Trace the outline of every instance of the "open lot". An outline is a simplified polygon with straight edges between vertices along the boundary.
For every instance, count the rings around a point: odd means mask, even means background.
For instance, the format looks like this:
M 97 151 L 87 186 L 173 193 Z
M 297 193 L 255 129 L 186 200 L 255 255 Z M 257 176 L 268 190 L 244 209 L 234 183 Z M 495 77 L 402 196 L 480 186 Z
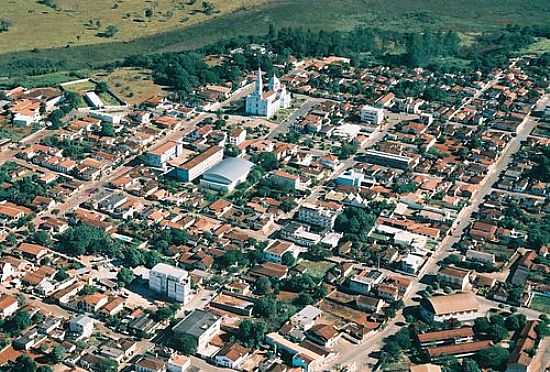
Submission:
M 535 295 L 532 300 L 531 303 L 530 308 L 541 312 L 546 314 L 550 314 L 550 297 L 547 297 L 539 295 Z
M 146 70 L 134 68 L 120 68 L 108 73 L 98 73 L 93 77 L 97 80 L 101 80 L 106 81 L 111 89 L 117 96 L 131 104 L 138 104 L 153 96 L 162 95 L 166 95 L 162 87 L 154 83 L 152 79 L 151 72 Z
M 161 32 L 188 27 L 206 20 L 244 8 L 260 4 L 263 0 L 245 0 L 233 1 L 213 0 L 209 1 L 216 9 L 209 14 L 204 11 L 201 1 L 192 2 L 181 0 L 158 0 L 154 1 L 134 0 L 100 0 L 92 1 L 70 0 L 53 0 L 54 8 L 35 0 L 4 0 L 2 4 L 2 16 L 9 19 L 14 24 L 9 32 L 0 36 L 0 49 L 3 53 L 7 52 L 37 48 L 60 47 L 111 42 L 116 40 L 126 41 Z M 101 35 L 110 24 L 116 26 L 119 31 L 112 39 Z

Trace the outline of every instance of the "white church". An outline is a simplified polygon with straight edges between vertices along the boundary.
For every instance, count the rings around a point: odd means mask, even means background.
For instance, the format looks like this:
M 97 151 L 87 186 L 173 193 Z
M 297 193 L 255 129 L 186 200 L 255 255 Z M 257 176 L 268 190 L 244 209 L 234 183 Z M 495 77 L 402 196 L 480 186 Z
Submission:
M 268 86 L 268 90 L 264 92 L 262 77 L 262 72 L 259 68 L 256 78 L 256 84 L 254 92 L 246 97 L 246 113 L 252 115 L 263 116 L 269 119 L 273 117 L 280 108 L 286 108 L 290 107 L 291 101 L 291 95 L 275 75 L 269 80 Z

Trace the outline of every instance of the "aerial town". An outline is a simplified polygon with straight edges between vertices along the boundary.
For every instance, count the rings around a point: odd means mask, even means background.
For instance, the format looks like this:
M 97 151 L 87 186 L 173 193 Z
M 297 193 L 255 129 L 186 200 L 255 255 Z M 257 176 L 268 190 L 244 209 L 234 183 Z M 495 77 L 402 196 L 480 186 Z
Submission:
M 134 371 L 138 372 L 235 371 L 283 372 L 288 371 L 546 371 L 550 363 L 550 93 L 540 85 L 534 57 L 527 55 L 509 59 L 505 67 L 454 74 L 417 67 L 355 66 L 349 58 L 336 55 L 317 58 L 287 57 L 271 70 L 242 70 L 238 80 L 200 86 L 192 92 L 193 100 L 179 100 L 168 90 L 130 105 L 106 82 L 90 77 L 41 88 L 14 87 L 0 92 L 0 248 L 0 370 L 31 371 L 26 365 L 34 362 L 40 371 Z M 242 53 L 270 54 L 269 46 L 252 44 L 221 55 L 208 55 L 209 62 L 236 59 Z

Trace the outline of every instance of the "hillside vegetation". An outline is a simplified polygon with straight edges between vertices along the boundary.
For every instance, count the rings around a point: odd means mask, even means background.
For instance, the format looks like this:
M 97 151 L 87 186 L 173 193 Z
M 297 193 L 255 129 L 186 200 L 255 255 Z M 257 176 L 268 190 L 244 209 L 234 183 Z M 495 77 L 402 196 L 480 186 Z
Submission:
M 510 24 L 526 26 L 550 24 L 550 8 L 545 0 L 499 0 L 497 4 L 492 0 L 314 0 L 217 0 L 207 1 L 215 7 L 209 15 L 205 13 L 203 1 L 185 0 L 98 0 L 90 1 L 68 0 L 11 0 L 4 0 L 8 3 L 1 17 L 9 22 L 8 30 L 0 33 L 0 79 L 0 84 L 8 86 L 21 81 L 37 84 L 66 80 L 69 71 L 80 71 L 86 75 L 92 70 L 129 57 L 162 52 L 185 51 L 241 35 L 257 35 L 266 33 L 269 25 L 327 31 L 342 30 L 346 31 L 361 26 L 392 32 L 439 31 L 458 31 L 464 43 L 468 44 L 482 32 L 503 28 Z M 117 32 L 107 38 L 105 34 L 109 25 L 115 26 Z M 42 3 L 56 1 L 56 9 Z M 539 46 L 547 48 L 543 41 Z M 96 29 L 98 18 L 101 25 Z M 154 10 L 152 16 L 147 9 Z

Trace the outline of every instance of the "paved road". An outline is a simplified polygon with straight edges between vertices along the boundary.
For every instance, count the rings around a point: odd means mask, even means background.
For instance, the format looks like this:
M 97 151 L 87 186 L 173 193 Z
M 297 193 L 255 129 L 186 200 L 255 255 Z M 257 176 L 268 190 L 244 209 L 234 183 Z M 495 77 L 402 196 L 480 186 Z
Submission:
M 450 250 L 454 244 L 460 240 L 471 219 L 472 213 L 478 210 L 485 197 L 490 193 L 501 172 L 506 168 L 513 156 L 519 149 L 522 141 L 526 139 L 538 123 L 529 114 L 517 129 L 517 134 L 507 145 L 497 160 L 490 168 L 488 173 L 479 185 L 478 189 L 473 195 L 468 206 L 462 209 L 458 215 L 451 229 L 452 233 L 443 239 L 436 251 L 424 266 L 423 271 L 419 277 L 414 279 L 410 293 L 403 300 L 406 306 L 411 306 L 416 304 L 413 299 L 414 295 L 427 286 L 419 281 L 424 273 L 434 273 L 438 271 L 438 262 L 450 254 Z M 396 324 L 405 321 L 400 310 L 394 319 L 389 322 L 385 329 L 368 339 L 368 343 L 356 346 L 351 344 L 333 361 L 324 366 L 327 371 L 339 364 L 354 364 L 360 368 L 373 368 L 376 364 L 377 360 L 368 355 L 382 349 L 383 339 L 397 332 L 401 327 Z M 540 313 L 529 309 L 521 308 L 517 309 L 529 318 L 537 318 Z M 480 302 L 488 307 L 497 307 L 498 303 L 480 297 Z
M 291 125 L 298 119 L 298 117 L 306 115 L 310 111 L 319 103 L 325 101 L 324 99 L 314 98 L 308 97 L 305 102 L 301 106 L 301 107 L 294 111 L 288 118 L 278 125 L 278 127 L 271 132 L 266 138 L 272 140 L 277 136 L 282 133 L 286 133 Z

